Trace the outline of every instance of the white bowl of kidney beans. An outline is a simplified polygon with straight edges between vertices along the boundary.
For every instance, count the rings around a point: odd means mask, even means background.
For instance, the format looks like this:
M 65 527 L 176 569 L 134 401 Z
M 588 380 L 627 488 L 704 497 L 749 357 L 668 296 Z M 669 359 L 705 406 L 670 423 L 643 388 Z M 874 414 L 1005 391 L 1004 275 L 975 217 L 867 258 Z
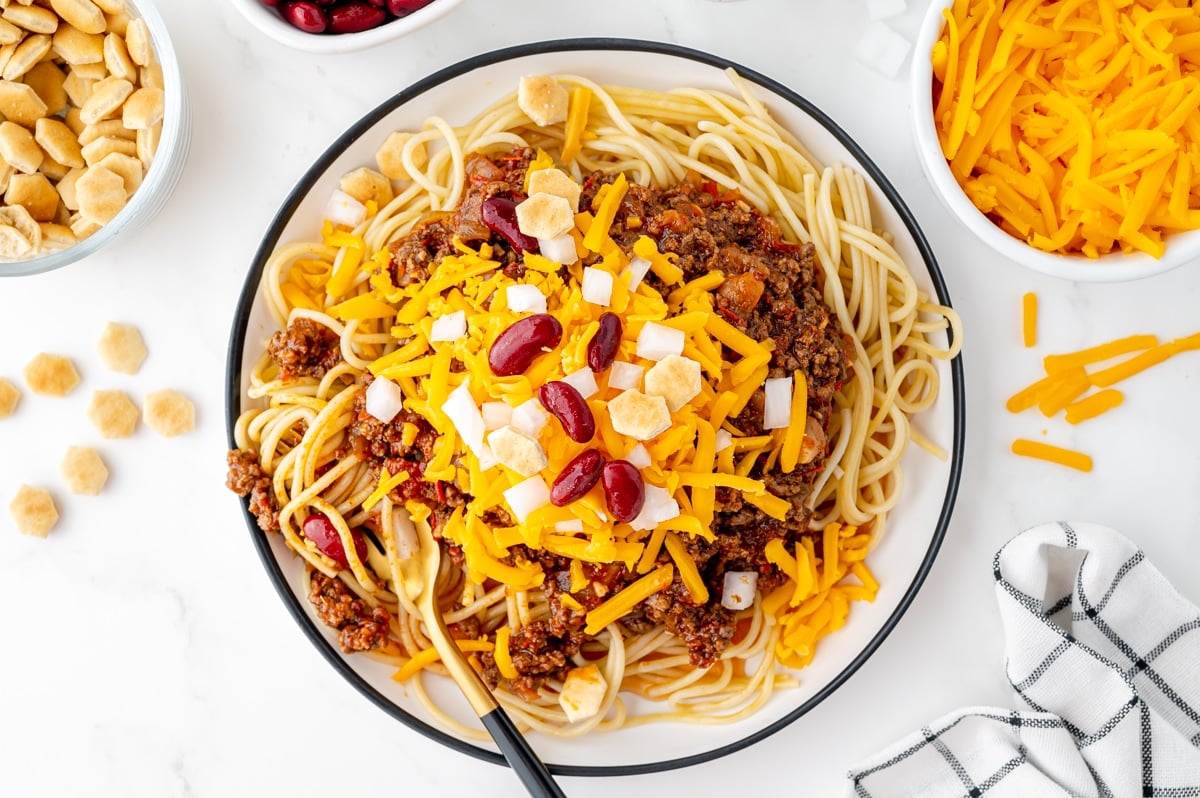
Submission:
M 463 0 L 234 0 L 234 4 L 248 21 L 269 37 L 283 44 L 312 52 L 338 53 L 364 49 L 399 37 L 435 21 L 460 4 Z

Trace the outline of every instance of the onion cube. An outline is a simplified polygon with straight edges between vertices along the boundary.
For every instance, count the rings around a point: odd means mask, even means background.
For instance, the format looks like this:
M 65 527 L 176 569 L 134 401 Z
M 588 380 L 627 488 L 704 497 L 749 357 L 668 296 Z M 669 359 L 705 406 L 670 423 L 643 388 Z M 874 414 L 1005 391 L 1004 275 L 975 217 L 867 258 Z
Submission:
M 511 423 L 514 409 L 504 401 L 491 401 L 483 403 L 481 407 L 481 414 L 487 431 L 498 429 Z
M 719 453 L 733 445 L 733 439 L 732 435 L 729 431 L 722 429 L 718 429 L 715 435 L 715 453 Z
M 558 702 L 571 724 L 591 718 L 599 713 L 607 688 L 607 682 L 595 663 L 584 666 L 575 668 L 568 672 L 559 695 Z
M 649 453 L 643 444 L 638 443 L 622 458 L 640 470 L 649 467 L 652 461 Z
M 559 237 L 547 239 L 538 239 L 540 254 L 550 260 L 563 265 L 569 265 L 574 263 L 579 259 L 574 237 L 568 233 Z
M 449 394 L 442 406 L 442 410 L 450 420 L 466 446 L 478 457 L 482 450 L 486 428 L 481 414 L 470 392 L 468 383 L 464 382 Z
M 377 377 L 366 390 L 365 399 L 365 408 L 367 413 L 383 423 L 388 423 L 396 416 L 403 407 L 403 391 L 398 385 L 385 378 Z
M 482 446 L 477 458 L 479 463 L 480 470 L 485 472 L 499 464 L 499 461 L 486 442 Z
M 728 571 L 724 575 L 721 603 L 725 608 L 732 610 L 740 610 L 748 608 L 753 602 L 756 590 L 758 573 L 749 571 Z
M 547 312 L 546 296 L 535 286 L 525 284 L 509 285 L 506 290 L 506 301 L 509 310 L 517 313 L 530 312 L 543 314 Z
M 567 534 L 574 533 L 582 533 L 584 529 L 582 519 L 570 519 L 568 520 L 558 521 L 555 525 L 555 531 L 561 533 Z
M 645 369 L 639 365 L 622 361 L 614 361 L 610 366 L 607 387 L 622 390 L 636 389 L 640 388 L 641 382 Z
M 595 378 L 594 373 L 590 367 L 585 367 L 581 369 L 563 377 L 561 381 L 570 385 L 576 389 L 584 399 L 588 399 L 599 391 Z
M 548 421 L 548 415 L 536 398 L 532 398 L 513 409 L 511 420 L 512 426 L 533 437 L 537 436 Z
M 682 355 L 685 339 L 684 331 L 648 321 L 642 328 L 639 334 L 636 345 L 636 355 L 650 360 L 659 361 L 670 355 Z
M 432 324 L 429 338 L 430 342 L 451 342 L 456 341 L 465 336 L 467 328 L 465 313 L 462 309 L 435 319 Z
M 652 530 L 660 523 L 680 516 L 680 509 L 678 504 L 671 494 L 666 489 L 647 483 L 645 487 L 645 501 L 640 514 L 631 521 L 631 526 L 636 530 Z
M 325 218 L 334 224 L 354 228 L 366 220 L 366 207 L 353 197 L 339 189 L 335 189 L 332 194 L 325 210 Z
M 765 398 L 763 416 L 763 429 L 779 429 L 788 427 L 790 422 L 792 394 L 792 377 L 767 379 L 764 384 Z
M 523 523 L 531 513 L 550 503 L 550 493 L 549 488 L 541 477 L 536 475 L 526 479 L 503 492 L 504 498 L 519 523 Z
M 874 22 L 869 25 L 860 39 L 854 51 L 854 55 L 861 63 L 872 68 L 887 78 L 894 78 L 899 72 L 906 58 L 911 45 L 908 40 L 882 23 Z
M 584 300 L 593 304 L 605 307 L 610 306 L 613 287 L 613 275 L 601 268 L 591 267 L 584 267 L 581 285 L 581 293 Z
M 643 281 L 651 266 L 651 261 L 640 257 L 634 257 L 630 262 L 628 266 L 630 277 L 629 289 L 631 292 L 636 290 L 639 285 Z
M 867 0 L 867 10 L 869 19 L 877 21 L 901 15 L 906 11 L 906 0 Z

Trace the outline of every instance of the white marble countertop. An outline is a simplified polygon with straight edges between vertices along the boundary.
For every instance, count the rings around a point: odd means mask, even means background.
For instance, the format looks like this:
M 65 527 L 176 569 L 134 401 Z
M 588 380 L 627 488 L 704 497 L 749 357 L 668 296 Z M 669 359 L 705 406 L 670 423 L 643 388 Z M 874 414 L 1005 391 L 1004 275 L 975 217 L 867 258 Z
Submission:
M 307 167 L 349 123 L 415 79 L 483 50 L 548 38 L 606 35 L 670 41 L 719 54 L 784 82 L 828 112 L 865 148 L 899 189 L 929 237 L 966 328 L 967 450 L 959 503 L 939 558 L 911 609 L 871 659 L 842 688 L 794 725 L 742 752 L 686 770 L 630 778 L 561 780 L 573 796 L 714 794 L 766 779 L 805 796 L 841 794 L 847 767 L 936 716 L 968 703 L 1010 705 L 990 573 L 994 550 L 1023 527 L 1058 518 L 1097 520 L 1130 535 L 1186 596 L 1200 601 L 1196 532 L 1200 511 L 1200 416 L 1195 411 L 1200 355 L 1181 356 L 1130 381 L 1122 409 L 1080 427 L 1004 411 L 1003 399 L 1036 376 L 1037 357 L 1138 331 L 1169 338 L 1195 331 L 1200 323 L 1200 270 L 1188 266 L 1148 281 L 1116 285 L 1076 285 L 1037 275 L 982 249 L 941 207 L 915 162 L 906 78 L 886 79 L 852 58 L 867 18 L 862 0 L 750 0 L 729 5 L 688 0 L 608 0 L 604 3 L 468 0 L 456 13 L 404 40 L 363 53 L 319 57 L 282 49 L 246 25 L 229 4 L 159 0 L 182 62 L 194 115 L 192 154 L 173 198 L 152 224 L 84 262 L 54 273 L 0 281 L 0 375 L 15 380 L 36 351 L 68 353 L 80 367 L 84 385 L 60 401 L 26 395 L 17 416 L 0 423 L 0 499 L 6 506 L 20 482 L 54 486 L 62 518 L 47 541 L 20 536 L 7 513 L 0 513 L 0 599 L 5 625 L 0 657 L 0 794 L 11 796 L 147 796 L 523 794 L 511 773 L 453 753 L 398 724 L 361 697 L 318 656 L 283 609 L 250 545 L 237 500 L 224 489 L 224 365 L 230 323 L 247 266 L 275 210 Z M 198 430 L 169 441 L 143 427 L 129 440 L 101 441 L 85 418 L 87 400 L 97 388 L 123 388 L 136 397 L 168 385 L 189 394 L 198 407 Z M 139 325 L 152 354 L 133 378 L 106 372 L 94 353 L 100 330 L 111 319 Z M 99 498 L 72 496 L 59 486 L 58 462 L 71 444 L 97 445 L 110 465 L 110 484 Z M 1015 457 L 1007 449 L 1014 436 L 1041 437 L 1088 450 L 1097 462 L 1091 475 Z M 1042 303 L 1041 347 L 1031 353 L 1019 343 L 1020 296 L 1036 290 Z M 886 23 L 911 41 L 926 3 L 910 0 L 908 12 Z

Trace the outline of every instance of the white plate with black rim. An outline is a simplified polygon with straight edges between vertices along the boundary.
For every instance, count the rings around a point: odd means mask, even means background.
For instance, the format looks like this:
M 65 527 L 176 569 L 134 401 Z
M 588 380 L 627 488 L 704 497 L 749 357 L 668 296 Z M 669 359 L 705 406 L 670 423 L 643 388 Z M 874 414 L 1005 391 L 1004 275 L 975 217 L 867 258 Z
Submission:
M 392 130 L 419 129 L 425 118 L 435 114 L 459 125 L 516 85 L 521 75 L 564 73 L 584 75 L 597 82 L 660 89 L 691 87 L 730 90 L 723 70 L 731 66 L 748 81 L 769 111 L 823 163 L 844 162 L 865 175 L 874 199 L 874 220 L 894 236 L 894 244 L 921 287 L 947 306 L 951 302 L 930 246 L 900 196 L 864 151 L 832 120 L 796 92 L 763 75 L 708 54 L 673 45 L 621 39 L 576 39 L 523 45 L 474 57 L 430 76 L 391 98 L 353 125 L 318 159 L 283 203 L 250 266 L 232 329 L 227 371 L 227 419 L 231 447 L 234 420 L 251 402 L 246 396 L 248 374 L 274 329 L 259 286 L 269 254 L 282 244 L 310 239 L 320 228 L 326 201 L 344 173 L 373 161 L 375 151 Z M 812 665 L 798 673 L 800 687 L 776 692 L 756 714 L 737 723 L 719 726 L 672 724 L 667 734 L 660 723 L 597 733 L 573 740 L 530 734 L 532 745 L 555 773 L 566 775 L 623 775 L 677 768 L 717 758 L 750 745 L 790 725 L 833 694 L 877 649 L 900 619 L 924 581 L 946 533 L 959 482 L 963 453 L 965 403 L 961 358 L 938 364 L 943 389 L 933 408 L 919 416 L 922 432 L 951 451 L 945 462 L 913 446 L 904 460 L 905 492 L 889 519 L 887 531 L 869 562 L 881 585 L 874 603 L 855 603 L 846 626 L 823 640 Z M 498 764 L 503 761 L 495 747 L 463 740 L 436 727 L 415 697 L 390 678 L 394 669 L 360 656 L 342 655 L 331 632 L 315 616 L 302 588 L 303 565 L 277 534 L 264 535 L 247 512 L 249 536 L 288 611 L 320 654 L 367 699 L 407 726 L 458 751 Z M 469 721 L 471 712 L 451 681 L 430 679 L 430 691 L 457 716 Z M 629 696 L 634 711 L 641 699 Z

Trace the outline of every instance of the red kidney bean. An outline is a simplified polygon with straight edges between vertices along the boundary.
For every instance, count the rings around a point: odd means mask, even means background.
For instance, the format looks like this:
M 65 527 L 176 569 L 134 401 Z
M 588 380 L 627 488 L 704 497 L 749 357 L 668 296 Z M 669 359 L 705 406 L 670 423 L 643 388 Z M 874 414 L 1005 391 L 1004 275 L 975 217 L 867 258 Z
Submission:
M 322 33 L 326 30 L 328 23 L 325 12 L 315 3 L 310 0 L 293 0 L 284 5 L 282 11 L 285 20 L 300 30 L 310 33 Z
M 512 376 L 523 373 L 538 355 L 557 346 L 561 341 L 563 330 L 559 320 L 547 314 L 535 314 L 519 320 L 499 335 L 489 351 L 488 360 L 492 371 L 499 376 Z
M 645 499 L 644 481 L 638 469 L 629 462 L 622 460 L 615 460 L 605 464 L 602 470 L 601 479 L 608 508 L 615 519 L 621 522 L 630 522 L 641 512 Z
M 276 7 L 280 4 L 281 0 L 261 0 L 262 4 L 269 7 Z
M 344 568 L 349 568 L 348 560 L 341 540 L 336 529 L 330 520 L 324 514 L 314 513 L 306 518 L 302 525 L 303 532 L 306 538 L 313 542 L 317 549 Z M 361 533 L 356 530 L 350 530 L 358 560 L 364 561 L 368 555 L 367 545 Z
M 398 17 L 402 17 L 429 4 L 433 0 L 387 0 L 388 10 L 394 15 Z
M 373 6 L 379 8 L 386 8 L 386 0 L 366 0 Z
M 526 235 L 520 232 L 516 215 L 516 204 L 511 198 L 500 196 L 492 196 L 482 202 L 480 209 L 483 223 L 491 230 L 501 236 L 515 249 L 520 253 L 531 252 L 536 253 L 540 251 L 537 239 Z
M 564 429 L 570 438 L 579 443 L 586 443 L 594 437 L 596 427 L 593 414 L 582 394 L 573 386 L 563 381 L 551 381 L 538 388 L 538 398 L 542 405 L 561 422 Z
M 555 480 L 551 488 L 550 495 L 551 503 L 559 507 L 564 507 L 582 497 L 599 481 L 604 464 L 604 458 L 596 449 L 588 449 L 571 460 Z
M 609 312 L 605 312 L 598 319 L 599 329 L 587 345 L 587 362 L 593 372 L 599 373 L 609 368 L 615 359 L 623 331 L 622 322 L 616 314 Z
M 375 7 L 367 2 L 349 2 L 334 7 L 328 12 L 329 22 L 329 30 L 333 33 L 355 33 L 377 27 L 388 19 L 387 13 L 384 9 Z

